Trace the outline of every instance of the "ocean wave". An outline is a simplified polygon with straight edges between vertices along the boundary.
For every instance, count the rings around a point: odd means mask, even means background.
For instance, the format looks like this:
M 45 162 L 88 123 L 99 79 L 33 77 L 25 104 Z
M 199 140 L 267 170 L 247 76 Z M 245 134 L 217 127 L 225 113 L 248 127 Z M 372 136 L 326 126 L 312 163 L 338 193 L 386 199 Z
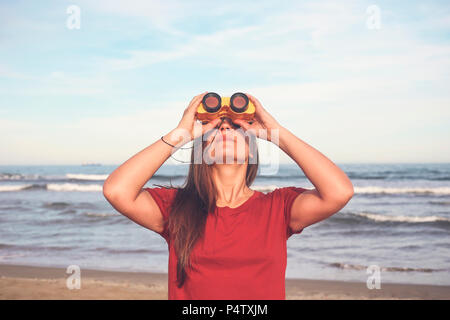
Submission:
M 173 175 L 159 174 L 155 174 L 152 176 L 152 180 L 153 178 L 164 179 L 184 179 L 188 176 L 186 175 Z
M 416 194 L 431 194 L 450 195 L 450 187 L 436 187 L 432 188 L 432 187 L 427 188 L 423 187 L 424 188 L 416 187 L 406 187 L 402 188 L 386 187 L 369 186 L 365 187 L 354 187 L 354 192 L 357 194 L 410 194 L 408 193 Z
M 8 173 L 2 172 L 4 173 L 0 173 L 0 181 L 8 181 L 27 180 L 37 180 L 43 178 L 43 177 L 37 174 L 30 174 L 26 175 L 18 173 Z
M 390 187 L 385 187 L 370 186 L 366 187 L 354 187 L 355 194 L 425 194 L 446 195 L 450 195 L 450 187 L 421 188 L 413 187 L 398 188 Z M 254 190 L 264 192 L 270 192 L 281 187 L 277 185 L 259 185 L 250 187 Z M 443 202 L 442 204 L 447 204 L 450 202 Z
M 397 216 L 389 215 L 385 215 L 360 212 L 362 213 L 351 213 L 351 214 L 359 216 L 378 222 L 392 222 L 415 223 L 420 223 L 441 222 L 450 222 L 450 218 L 443 217 L 437 216 L 407 216 L 401 215 Z
M 43 226 L 41 227 L 48 226 L 67 226 L 72 223 L 73 223 L 73 221 L 69 221 L 66 217 L 62 217 L 60 218 L 50 218 L 39 220 L 34 221 L 33 224 L 35 226 Z
M 10 244 L 0 243 L 0 249 L 6 249 L 15 248 L 16 246 L 17 245 Z
M 419 180 L 442 181 L 446 181 L 450 180 L 450 176 L 436 176 L 418 175 L 414 175 L 402 174 L 402 172 L 398 172 L 392 171 L 393 172 L 383 173 L 384 172 L 378 173 L 378 172 L 371 174 L 362 174 L 347 172 L 348 177 L 352 180 L 398 180 L 396 179 L 405 180 Z M 285 175 L 287 174 L 279 175 L 275 174 L 265 175 L 260 174 L 255 179 L 268 180 L 273 180 L 296 179 L 294 180 L 306 179 L 306 175 L 299 174 Z
M 64 209 L 72 205 L 70 203 L 62 202 L 47 202 L 42 205 L 45 208 L 52 209 L 56 209 L 56 210 L 60 209 Z
M 23 250 L 32 251 L 38 249 L 43 250 L 62 251 L 71 250 L 75 248 L 75 246 L 70 246 L 50 245 L 38 246 L 30 245 L 32 246 L 24 245 L 8 244 L 0 243 L 0 249 L 8 249 Z
M 108 174 L 78 174 L 68 173 L 65 175 L 68 179 L 79 180 L 97 181 L 101 181 L 106 180 L 106 179 L 108 176 Z
M 30 188 L 33 186 L 30 184 L 26 184 L 28 185 L 0 185 L 0 192 L 4 192 L 17 191 L 25 190 Z
M 22 191 L 34 190 L 41 189 L 46 189 L 46 185 L 34 184 L 27 184 L 25 185 L 0 185 L 0 192 Z
M 270 192 L 280 187 L 276 185 L 264 185 L 262 186 L 252 186 L 251 189 L 265 193 L 266 192 Z
M 288 175 L 282 174 L 284 175 L 272 174 L 266 174 L 268 175 L 258 174 L 255 179 L 258 180 L 275 180 L 282 181 L 288 179 L 292 179 L 297 180 L 303 179 L 307 178 L 303 175 Z
M 13 258 L 23 257 L 27 255 L 24 254 L 2 254 L 4 255 L 0 255 L 0 261 L 3 261 Z
M 131 220 L 124 218 L 120 213 L 106 212 L 84 211 L 74 215 L 71 220 L 71 223 L 82 225 L 86 224 L 92 225 L 92 223 L 98 223 L 104 225 L 113 225 L 118 224 L 127 223 L 131 222 Z
M 47 190 L 56 191 L 75 191 L 90 192 L 95 191 L 97 192 L 102 191 L 102 185 L 92 184 L 86 185 L 82 184 L 64 183 L 62 184 L 47 184 Z
M 374 226 L 386 224 L 387 225 L 404 225 L 405 227 L 419 225 L 429 225 L 427 226 L 442 228 L 446 230 L 450 230 L 450 218 L 436 215 L 421 216 L 405 215 L 393 215 L 360 211 L 358 212 L 346 211 L 345 210 L 334 215 L 329 219 L 323 222 L 324 226 L 334 228 L 336 224 L 346 226 L 344 227 L 349 227 L 353 225 L 359 225 Z M 363 234 L 367 231 L 353 228 L 349 229 L 345 228 L 340 231 L 334 231 L 338 234 L 343 234 L 346 232 L 358 234 Z M 382 230 L 387 231 L 390 229 L 384 227 Z
M 444 206 L 448 206 L 450 205 L 450 201 L 428 201 L 429 204 L 432 204 Z
M 121 215 L 117 213 L 105 213 L 93 212 L 86 212 L 82 213 L 86 216 L 91 217 L 121 217 Z
M 69 182 L 74 180 L 87 181 L 104 181 L 110 174 L 96 174 L 74 173 L 69 173 L 58 175 L 46 175 L 30 174 L 8 173 L 0 173 L 0 181 L 18 181 L 23 180 L 32 181 L 36 180 L 53 181 L 67 181 Z M 151 179 L 161 180 L 165 180 L 184 179 L 188 176 L 185 174 L 154 174 Z
M 0 192 L 45 189 L 53 191 L 94 191 L 98 192 L 102 191 L 102 184 L 81 184 L 66 182 L 68 183 L 29 184 L 13 185 L 0 185 Z M 368 187 L 354 187 L 355 194 L 364 194 L 368 195 L 373 194 L 421 194 L 444 195 L 450 195 L 450 187 L 428 187 L 430 188 L 409 187 L 400 188 L 388 187 L 366 186 Z M 252 189 L 266 193 L 281 187 L 278 185 L 271 184 L 273 185 L 262 185 L 252 186 Z M 86 180 L 94 181 L 103 177 L 103 175 L 87 175 L 90 176 L 80 175 L 79 180 L 85 179 Z M 440 202 L 432 202 L 441 205 L 448 205 L 449 201 L 444 201 Z
M 0 173 L 0 180 L 20 180 L 24 178 L 25 177 L 21 174 L 7 173 Z
M 353 174 L 349 173 L 347 174 L 350 179 L 353 180 L 359 179 L 360 180 L 418 180 L 441 181 L 449 181 L 450 177 L 448 176 L 428 176 L 424 174 L 425 175 L 404 175 L 397 173 L 393 172 L 393 174 L 389 175 L 382 175 L 384 174 L 377 175 Z
M 166 253 L 168 249 L 155 249 L 135 248 L 125 249 L 114 248 L 98 247 L 93 250 L 93 251 L 98 252 L 105 252 L 111 254 L 139 254 Z
M 423 272 L 428 273 L 442 271 L 446 271 L 446 269 L 421 268 L 401 267 L 381 267 L 380 265 L 380 271 L 397 272 Z M 341 269 L 354 270 L 366 270 L 369 266 L 353 264 L 341 263 L 335 262 L 337 263 L 330 263 L 329 266 L 334 267 Z
M 102 191 L 102 185 L 94 184 L 83 184 L 65 183 L 60 184 L 41 184 L 7 185 L 0 185 L 0 192 L 28 191 L 35 190 L 40 190 L 45 189 L 43 190 L 58 191 L 76 191 L 93 192 L 97 192 Z

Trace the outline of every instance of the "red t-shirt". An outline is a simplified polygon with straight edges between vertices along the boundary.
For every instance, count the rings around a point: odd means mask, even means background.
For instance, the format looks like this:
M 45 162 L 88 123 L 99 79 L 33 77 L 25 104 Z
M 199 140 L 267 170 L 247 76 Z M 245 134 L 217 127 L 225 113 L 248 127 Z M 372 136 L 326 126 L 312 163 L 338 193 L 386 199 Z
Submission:
M 209 214 L 207 218 L 204 236 L 198 240 L 191 252 L 192 269 L 186 268 L 187 277 L 182 287 L 178 288 L 176 284 L 176 276 L 177 258 L 173 247 L 171 243 L 167 226 L 160 234 L 167 240 L 169 251 L 168 280 L 168 298 L 182 300 L 239 300 L 243 299 L 252 300 L 259 299 L 285 300 L 285 273 L 287 262 L 287 252 L 286 241 L 293 233 L 299 233 L 303 231 L 294 232 L 289 226 L 291 206 L 295 198 L 307 189 L 294 187 L 283 187 L 266 194 L 257 191 L 244 203 L 237 208 L 221 207 L 216 207 L 214 214 Z M 170 205 L 178 189 L 157 187 L 155 188 L 145 188 L 153 197 L 160 209 L 164 219 L 168 219 Z

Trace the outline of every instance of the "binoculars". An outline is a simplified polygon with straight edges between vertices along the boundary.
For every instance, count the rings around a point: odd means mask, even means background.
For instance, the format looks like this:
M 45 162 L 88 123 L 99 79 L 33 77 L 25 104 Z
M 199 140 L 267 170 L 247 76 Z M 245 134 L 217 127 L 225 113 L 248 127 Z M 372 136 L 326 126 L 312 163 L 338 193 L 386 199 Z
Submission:
M 253 104 L 245 94 L 240 92 L 235 93 L 230 97 L 225 97 L 221 98 L 217 93 L 209 92 L 203 98 L 201 103 L 197 109 L 196 116 L 202 123 L 206 123 L 217 118 L 222 118 L 227 117 L 233 120 L 240 119 L 248 121 L 253 121 L 255 113 L 255 107 Z

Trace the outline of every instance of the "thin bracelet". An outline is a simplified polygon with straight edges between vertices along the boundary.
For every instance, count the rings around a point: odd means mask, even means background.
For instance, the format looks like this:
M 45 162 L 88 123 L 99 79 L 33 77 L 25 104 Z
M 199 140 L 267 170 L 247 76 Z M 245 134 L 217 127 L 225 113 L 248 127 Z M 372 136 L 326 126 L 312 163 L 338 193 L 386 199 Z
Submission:
M 161 136 L 161 140 L 165 143 L 175 148 L 180 149 L 189 149 L 193 148 L 193 146 L 185 148 L 179 147 L 181 148 L 178 148 L 175 146 L 167 142 L 163 139 L 163 136 Z M 172 156 L 171 157 L 177 161 L 184 163 L 190 163 L 190 161 L 187 161 L 187 162 L 176 159 Z M 222 118 L 220 124 L 219 123 L 218 127 L 219 129 L 221 125 L 225 119 L 226 118 Z M 219 131 L 215 131 L 217 132 L 215 133 L 212 141 L 211 140 L 211 144 L 214 140 L 216 136 Z
M 175 148 L 180 149 L 191 149 L 192 147 L 193 146 L 189 147 L 183 148 L 182 147 L 178 147 L 178 148 L 175 146 L 167 142 L 163 139 L 163 136 L 161 136 L 161 140 L 165 143 Z
M 173 157 L 173 155 L 170 156 L 170 157 L 179 162 L 184 163 L 190 163 L 190 161 L 185 161 L 179 160 Z M 167 142 L 163 139 L 163 136 L 161 136 L 161 140 L 165 143 L 175 148 L 177 147 L 175 146 L 174 146 L 171 144 Z M 178 148 L 181 149 L 189 149 L 193 147 L 188 147 L 190 148 Z

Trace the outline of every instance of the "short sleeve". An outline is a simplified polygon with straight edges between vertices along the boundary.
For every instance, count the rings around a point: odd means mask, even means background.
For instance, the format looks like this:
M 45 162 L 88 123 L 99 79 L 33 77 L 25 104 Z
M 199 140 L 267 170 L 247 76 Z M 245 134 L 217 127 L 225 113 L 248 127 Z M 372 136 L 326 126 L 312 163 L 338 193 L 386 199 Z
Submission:
M 153 188 L 144 188 L 152 197 L 158 206 L 163 216 L 164 222 L 164 230 L 159 234 L 166 239 L 167 243 L 169 243 L 169 239 L 168 220 L 172 203 L 175 197 L 177 189 L 175 188 L 168 188 L 157 187 Z
M 294 234 L 299 234 L 304 230 L 302 229 L 298 230 L 300 231 L 294 232 L 291 227 L 290 229 L 291 210 L 293 203 L 297 196 L 304 192 L 308 190 L 308 189 L 297 187 L 285 187 L 281 188 L 276 188 L 273 192 L 277 194 L 278 200 L 283 209 L 282 209 L 284 217 L 284 221 L 286 228 L 286 240 Z

